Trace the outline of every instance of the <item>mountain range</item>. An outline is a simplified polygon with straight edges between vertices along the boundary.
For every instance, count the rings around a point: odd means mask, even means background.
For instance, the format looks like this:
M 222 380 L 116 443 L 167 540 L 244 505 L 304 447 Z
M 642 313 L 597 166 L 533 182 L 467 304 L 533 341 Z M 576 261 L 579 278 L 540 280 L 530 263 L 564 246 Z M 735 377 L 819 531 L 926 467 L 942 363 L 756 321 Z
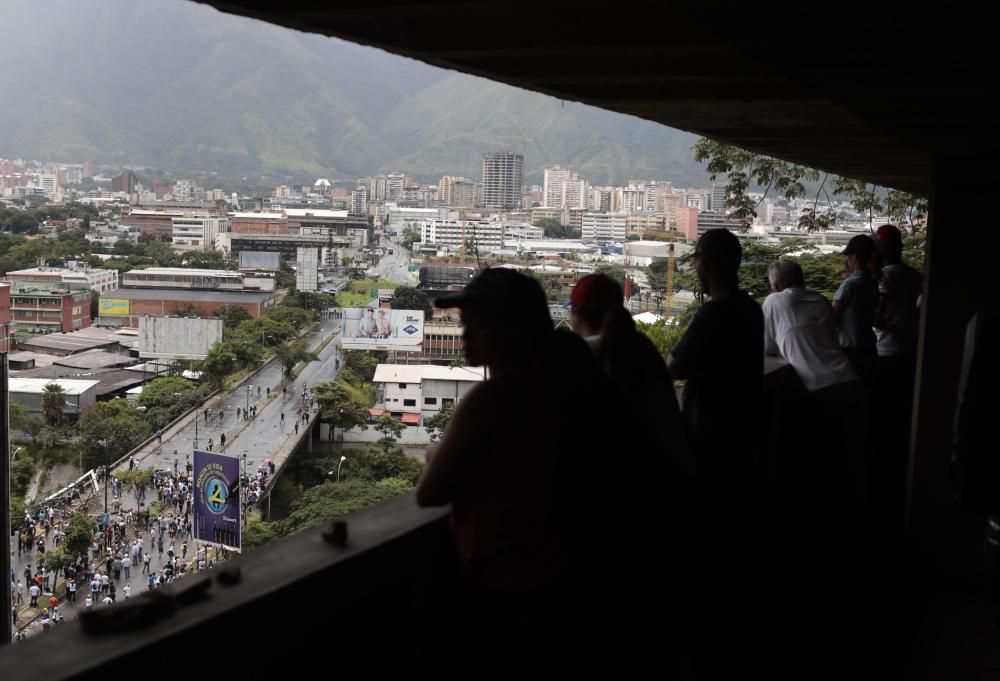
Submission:
M 525 182 L 540 184 L 545 165 L 567 166 L 595 184 L 624 183 L 631 179 L 663 179 L 682 186 L 705 184 L 707 174 L 690 156 L 696 136 L 661 125 L 438 68 L 371 48 L 221 13 L 208 6 L 176 0 L 6 0 L 0 6 L 0 88 L 5 104 L 0 107 L 0 157 L 156 168 L 179 176 L 193 172 L 307 182 L 319 177 L 348 180 L 378 172 L 404 172 L 425 183 L 447 174 L 479 179 L 483 152 L 511 150 L 525 154 Z

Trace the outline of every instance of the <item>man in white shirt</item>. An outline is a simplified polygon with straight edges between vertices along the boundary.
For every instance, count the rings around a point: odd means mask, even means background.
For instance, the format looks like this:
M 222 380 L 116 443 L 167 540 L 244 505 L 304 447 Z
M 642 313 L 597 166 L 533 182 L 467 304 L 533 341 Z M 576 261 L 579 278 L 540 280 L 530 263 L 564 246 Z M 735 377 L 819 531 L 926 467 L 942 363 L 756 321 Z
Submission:
M 838 384 L 859 380 L 837 339 L 837 332 L 830 303 L 820 294 L 806 289 L 801 267 L 793 260 L 778 260 L 768 267 L 768 276 L 773 293 L 766 298 L 763 304 L 765 328 L 765 354 L 782 356 L 792 366 L 810 393 Z
M 792 365 L 809 394 L 801 415 L 804 422 L 803 433 L 810 432 L 817 435 L 808 449 L 810 456 L 799 457 L 788 463 L 797 469 L 792 475 L 801 500 L 822 524 L 827 532 L 844 540 L 859 529 L 864 517 L 867 493 L 867 463 L 865 446 L 868 424 L 865 390 L 852 364 L 839 344 L 831 304 L 821 295 L 805 288 L 803 272 L 799 264 L 791 260 L 778 260 L 768 267 L 768 277 L 773 292 L 763 302 L 765 354 L 781 356 Z

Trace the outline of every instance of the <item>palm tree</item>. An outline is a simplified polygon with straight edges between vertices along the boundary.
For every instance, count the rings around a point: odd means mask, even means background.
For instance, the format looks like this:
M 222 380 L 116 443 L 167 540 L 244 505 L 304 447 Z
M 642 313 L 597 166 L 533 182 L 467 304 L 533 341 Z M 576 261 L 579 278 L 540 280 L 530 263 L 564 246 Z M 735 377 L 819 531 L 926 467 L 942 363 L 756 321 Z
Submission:
M 42 412 L 47 422 L 51 425 L 57 425 L 62 421 L 63 411 L 66 401 L 65 392 L 59 384 L 55 383 L 50 383 L 44 387 L 42 395 Z

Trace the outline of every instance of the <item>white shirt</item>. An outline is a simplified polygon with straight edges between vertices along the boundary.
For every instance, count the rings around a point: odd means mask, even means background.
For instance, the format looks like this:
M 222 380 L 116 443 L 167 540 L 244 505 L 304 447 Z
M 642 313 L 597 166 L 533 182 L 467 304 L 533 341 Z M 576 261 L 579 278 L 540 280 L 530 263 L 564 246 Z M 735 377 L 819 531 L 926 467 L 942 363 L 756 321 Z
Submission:
M 790 288 L 770 295 L 763 302 L 765 354 L 773 355 L 778 354 L 791 364 L 809 392 L 840 383 L 857 380 L 857 375 L 839 344 L 831 306 L 821 294 L 802 288 Z

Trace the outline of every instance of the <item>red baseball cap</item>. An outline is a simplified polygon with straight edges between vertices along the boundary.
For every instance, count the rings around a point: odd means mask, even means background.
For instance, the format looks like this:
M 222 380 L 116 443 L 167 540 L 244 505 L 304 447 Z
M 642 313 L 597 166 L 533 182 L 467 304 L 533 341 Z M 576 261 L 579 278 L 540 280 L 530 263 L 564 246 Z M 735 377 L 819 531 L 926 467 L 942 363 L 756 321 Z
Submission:
M 902 246 L 902 235 L 899 229 L 895 226 L 891 224 L 884 224 L 877 229 L 874 237 L 879 251 L 884 252 L 888 250 Z
M 577 281 L 571 292 L 570 301 L 573 307 L 590 310 L 600 310 L 623 305 L 623 293 L 619 284 L 608 276 L 601 274 L 592 274 L 583 277 Z

